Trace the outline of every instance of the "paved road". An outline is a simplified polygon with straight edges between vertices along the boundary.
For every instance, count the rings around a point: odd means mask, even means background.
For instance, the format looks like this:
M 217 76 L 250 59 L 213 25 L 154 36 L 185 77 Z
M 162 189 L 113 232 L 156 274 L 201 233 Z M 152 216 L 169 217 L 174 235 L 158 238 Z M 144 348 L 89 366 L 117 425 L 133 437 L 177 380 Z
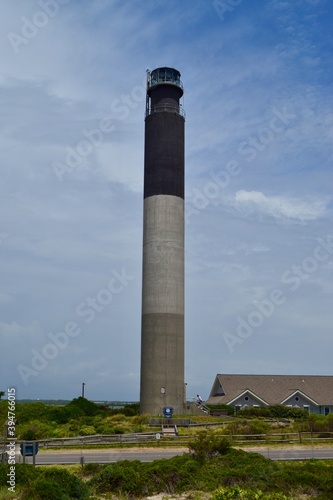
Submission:
M 257 452 L 263 455 L 267 458 L 274 460 L 299 460 L 316 458 L 317 459 L 333 459 L 333 448 L 323 449 L 315 449 L 309 448 L 304 450 L 286 449 L 268 449 L 257 450 Z
M 94 462 L 101 463 L 106 463 L 115 462 L 121 460 L 139 460 L 143 462 L 149 462 L 157 459 L 166 458 L 170 458 L 177 455 L 182 455 L 184 451 L 166 450 L 161 451 L 152 449 L 148 451 L 102 451 L 82 450 L 82 452 L 67 452 L 47 453 L 39 452 L 36 458 L 36 465 L 47 464 L 56 464 L 54 463 L 63 464 L 77 464 L 81 462 L 81 457 L 84 457 L 84 463 Z M 25 462 L 32 463 L 32 457 L 29 457 Z
M 170 458 L 177 455 L 181 455 L 185 452 L 182 450 L 162 450 L 150 449 L 152 450 L 118 451 L 102 451 L 83 450 L 82 453 L 74 451 L 46 453 L 41 451 L 36 456 L 36 465 L 51 464 L 77 464 L 81 462 L 81 457 L 83 457 L 85 463 L 93 462 L 98 463 L 106 463 L 115 462 L 119 460 L 139 460 L 143 462 L 147 462 L 163 458 Z M 315 458 L 318 459 L 333 459 L 333 448 L 327 449 L 314 449 L 310 448 L 305 450 L 285 449 L 267 449 L 255 450 L 259 453 L 273 460 L 299 460 Z M 26 463 L 32 463 L 32 457 L 26 457 Z

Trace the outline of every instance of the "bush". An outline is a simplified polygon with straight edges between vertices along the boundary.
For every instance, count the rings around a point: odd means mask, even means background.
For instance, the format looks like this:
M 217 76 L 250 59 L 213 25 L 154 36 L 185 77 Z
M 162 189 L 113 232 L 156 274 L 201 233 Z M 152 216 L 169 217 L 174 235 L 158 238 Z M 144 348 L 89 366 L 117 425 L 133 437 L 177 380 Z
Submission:
M 116 426 L 114 429 L 114 433 L 120 435 L 125 433 L 125 429 L 124 428 L 120 426 Z
M 148 415 L 144 414 L 142 415 L 138 415 L 134 417 L 133 416 L 132 423 L 134 424 L 138 424 L 147 425 L 148 421 Z
M 63 488 L 58 484 L 54 482 L 50 482 L 50 481 L 44 478 L 40 478 L 33 483 L 25 493 L 24 497 L 28 500 L 32 498 L 36 500 L 55 500 L 53 499 L 62 500 L 67 500 L 71 497 L 64 493 Z
M 96 489 L 98 493 L 116 492 L 142 496 L 148 492 L 148 479 L 144 473 L 144 465 L 139 461 L 129 461 L 126 460 L 113 463 L 107 466 L 95 477 L 87 484 L 93 485 Z
M 74 412 L 72 407 L 53 407 L 50 413 L 50 419 L 58 424 L 65 424 L 69 422 L 73 417 L 73 412 L 78 413 L 78 410 L 74 410 Z
M 108 422 L 113 422 L 111 423 L 117 422 L 117 423 L 121 422 L 125 422 L 128 420 L 126 416 L 121 413 L 116 413 L 118 414 L 113 414 L 107 417 L 106 420 Z
M 18 426 L 17 434 L 19 439 L 24 440 L 29 440 L 27 441 L 42 439 L 46 437 L 52 437 L 53 433 L 53 430 L 51 426 L 45 423 L 41 422 L 37 420 L 34 420 L 19 427 Z
M 148 463 L 123 461 L 104 466 L 102 470 L 87 483 L 99 496 L 119 494 L 128 498 L 145 497 L 159 493 L 179 494 L 193 490 L 205 492 L 215 491 L 213 500 L 222 500 L 232 498 L 242 500 L 290 500 L 306 494 L 310 498 L 330 499 L 333 488 L 333 464 L 316 461 L 308 461 L 299 463 L 275 462 L 267 459 L 259 454 L 246 452 L 230 448 L 225 454 L 212 459 L 207 459 L 202 462 L 193 458 L 190 454 L 175 457 L 169 460 L 163 459 Z
M 110 492 L 122 495 L 127 494 L 129 498 L 136 497 L 145 497 L 154 493 L 159 492 L 171 493 L 188 491 L 191 487 L 198 468 L 200 467 L 197 461 L 188 456 L 180 456 L 169 459 L 162 459 L 147 463 L 143 463 L 138 461 L 121 461 L 105 466 L 102 471 L 90 480 L 87 484 L 95 489 L 98 494 L 104 494 Z
M 309 413 L 305 410 L 300 408 L 292 407 L 287 407 L 283 405 L 274 405 L 269 407 L 271 417 L 276 418 L 283 418 L 297 420 L 305 420 L 309 418 Z
M 88 475 L 100 473 L 101 471 L 104 467 L 102 464 L 96 463 L 88 463 L 84 465 L 81 471 L 81 475 L 86 476 Z
M 52 467 L 53 468 L 48 468 L 43 471 L 45 479 L 52 483 L 58 483 L 62 488 L 65 493 L 72 499 L 85 499 L 89 498 L 89 491 L 86 485 L 77 477 L 70 473 L 65 469 L 60 469 Z M 53 497 L 54 499 L 58 497 Z
M 89 491 L 86 485 L 78 478 L 64 469 L 53 468 L 37 468 L 31 465 L 25 464 L 16 464 L 16 482 L 18 487 L 21 487 L 22 495 L 19 497 L 23 500 L 67 500 L 72 499 L 85 500 L 89 498 Z M 9 470 L 8 466 L 4 464 L 0 464 L 0 486 L 7 486 L 7 474 Z
M 74 416 L 93 416 L 103 411 L 103 410 L 94 403 L 82 397 L 74 399 L 64 407 L 68 410 L 69 409 L 71 413 L 71 418 L 74 418 Z
M 19 425 L 25 422 L 29 422 L 33 420 L 46 420 L 49 418 L 51 407 L 41 402 L 33 402 L 35 403 L 16 404 L 16 415 Z
M 140 414 L 140 404 L 138 403 L 132 403 L 134 404 L 130 404 L 123 406 L 125 407 L 114 409 L 109 409 L 109 414 L 114 415 L 121 414 L 127 416 L 139 416 Z
M 214 493 L 211 500 L 227 500 L 231 499 L 240 500 L 293 500 L 292 497 L 288 497 L 281 493 L 273 493 L 275 494 L 268 493 L 264 493 L 259 489 L 253 490 L 245 489 L 237 486 L 229 488 L 225 488 Z
M 200 462 L 202 462 L 208 459 L 214 458 L 220 455 L 224 455 L 230 448 L 230 442 L 226 437 L 222 436 L 216 436 L 213 432 L 205 431 L 201 431 L 194 440 L 189 442 L 189 451 L 192 456 Z
M 309 416 L 307 411 L 299 408 L 291 407 L 287 407 L 283 405 L 271 405 L 271 406 L 255 408 L 256 407 L 249 407 L 242 409 L 237 412 L 237 416 L 250 418 L 252 417 L 256 418 L 261 417 L 281 419 L 286 418 L 284 419 L 306 420 Z
M 247 407 L 245 408 L 237 411 L 237 416 L 240 417 L 252 418 L 256 418 L 260 417 L 267 418 L 271 417 L 271 412 L 270 407 L 258 407 L 260 408 L 252 407 Z
M 228 416 L 232 416 L 235 414 L 235 410 L 233 406 L 226 404 L 221 404 L 219 405 L 207 405 L 208 408 L 212 410 L 226 410 Z
M 326 416 L 326 430 L 330 432 L 333 432 L 333 415 L 332 413 Z
M 230 434 L 237 435 L 242 435 L 247 436 L 246 439 L 258 439 L 258 436 L 250 436 L 253 435 L 264 435 L 268 432 L 269 428 L 269 424 L 262 420 L 258 420 L 252 419 L 254 420 L 239 420 L 233 421 L 233 423 L 229 425 L 227 430 Z
M 326 416 L 317 414 L 310 414 L 308 420 L 306 423 L 307 430 L 314 432 L 332 432 L 333 430 L 333 414 L 330 414 Z M 305 430 L 305 426 L 303 426 L 301 430 Z
M 100 424 L 96 426 L 95 427 L 98 434 L 113 434 L 115 433 L 114 428 L 115 427 L 110 424 Z
M 81 427 L 79 433 L 80 431 L 80 435 L 84 436 L 95 435 L 96 433 L 95 427 L 86 425 Z

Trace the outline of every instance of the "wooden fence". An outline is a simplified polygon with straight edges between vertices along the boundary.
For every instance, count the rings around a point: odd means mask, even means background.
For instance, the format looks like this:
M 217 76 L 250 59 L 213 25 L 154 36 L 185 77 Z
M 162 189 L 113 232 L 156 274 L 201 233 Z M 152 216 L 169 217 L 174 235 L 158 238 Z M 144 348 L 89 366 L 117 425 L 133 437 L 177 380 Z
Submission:
M 146 445 L 188 446 L 189 441 L 193 440 L 195 436 L 169 435 L 164 435 L 161 433 L 153 432 L 149 433 L 126 434 L 114 435 L 97 435 L 83 436 L 68 438 L 55 438 L 43 440 L 38 440 L 39 446 L 43 448 L 48 448 L 72 446 L 77 447 L 87 445 L 108 445 L 113 446 L 134 445 L 138 446 L 142 445 Z M 233 446 L 237 445 L 256 444 L 270 445 L 279 444 L 308 444 L 312 445 L 316 444 L 333 444 L 333 432 L 327 432 L 316 433 L 306 432 L 297 432 L 294 433 L 242 434 L 224 434 L 230 441 Z
M 189 442 L 195 438 L 195 436 L 169 435 L 164 435 L 160 432 L 150 432 L 148 433 L 140 433 L 112 435 L 93 435 L 63 438 L 54 438 L 37 440 L 39 447 L 47 449 L 57 447 L 77 447 L 93 445 L 96 446 L 100 445 L 121 446 L 127 445 L 146 446 L 158 445 L 175 446 L 182 446 L 187 447 Z M 294 444 L 314 445 L 317 444 L 333 444 L 333 432 L 323 432 L 319 433 L 303 432 L 290 433 L 247 434 L 222 434 L 230 440 L 232 446 L 255 445 Z M 4 448 L 3 438 L 0 442 L 0 450 Z M 22 440 L 16 440 L 17 444 L 22 443 Z

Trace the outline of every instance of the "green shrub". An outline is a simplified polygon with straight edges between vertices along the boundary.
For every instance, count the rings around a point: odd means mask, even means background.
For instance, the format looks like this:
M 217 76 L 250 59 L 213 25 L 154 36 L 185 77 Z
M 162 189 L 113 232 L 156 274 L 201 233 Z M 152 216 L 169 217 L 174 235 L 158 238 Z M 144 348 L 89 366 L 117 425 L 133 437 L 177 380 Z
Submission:
M 97 463 L 88 463 L 84 465 L 80 473 L 80 474 L 84 476 L 88 476 L 92 474 L 96 474 L 101 472 L 105 466 L 101 464 Z
M 269 426 L 267 423 L 261 420 L 251 420 L 253 421 L 249 421 L 244 425 L 240 434 L 251 435 L 251 434 L 258 435 L 262 435 L 264 436 L 268 432 Z M 258 439 L 258 436 L 255 436 L 254 439 Z M 252 437 L 248 437 L 249 440 Z
M 120 426 L 116 426 L 114 429 L 114 433 L 117 434 L 124 434 L 125 432 L 124 428 Z
M 159 460 L 146 465 L 145 470 L 145 474 L 147 474 L 149 479 L 148 486 L 149 484 L 148 490 L 150 493 L 157 492 L 161 492 L 171 494 L 180 493 L 189 490 L 195 484 L 196 477 L 200 468 L 200 463 L 192 458 L 192 457 L 188 455 L 186 456 L 176 456 L 169 460 L 165 459 Z
M 54 482 L 59 484 L 63 489 L 64 492 L 72 499 L 85 499 L 89 498 L 89 491 L 86 485 L 77 477 L 69 472 L 65 469 L 60 469 L 52 467 L 53 468 L 48 468 L 43 471 L 44 475 L 44 478 L 52 483 Z
M 254 418 L 263 417 L 267 418 L 271 417 L 271 412 L 270 407 L 260 407 L 258 408 L 254 407 L 247 407 L 237 411 L 237 416 L 239 417 Z
M 192 456 L 199 461 L 202 462 L 207 459 L 215 458 L 220 455 L 224 455 L 230 448 L 230 443 L 228 439 L 224 436 L 219 436 L 210 431 L 201 431 L 194 440 L 189 442 L 189 451 Z
M 113 434 L 115 433 L 114 426 L 113 426 L 110 424 L 98 424 L 95 428 L 98 434 Z
M 65 406 L 65 408 L 70 410 L 73 414 L 72 418 L 74 418 L 74 415 L 93 416 L 101 412 L 103 410 L 100 408 L 94 403 L 82 397 L 78 398 L 74 399 L 69 403 Z
M 273 405 L 269 407 L 271 416 L 273 418 L 283 418 L 297 420 L 304 420 L 308 419 L 309 415 L 309 413 L 305 410 L 300 408 L 292 407 L 287 407 L 283 405 Z
M 327 416 L 316 414 L 310 414 L 309 417 L 308 421 L 309 427 L 308 425 L 308 430 L 314 432 L 328 432 L 332 430 L 333 426 L 333 414 Z
M 268 423 L 261 420 L 254 419 L 252 420 L 247 420 L 237 420 L 230 424 L 226 430 L 230 433 L 234 435 L 243 435 L 260 434 L 265 435 L 268 431 L 269 427 Z M 258 439 L 257 435 L 254 439 Z M 251 440 L 251 437 L 247 438 Z
M 87 484 L 93 485 L 96 489 L 98 493 L 118 492 L 141 496 L 148 492 L 148 479 L 144 473 L 144 465 L 139 461 L 118 461 L 107 466 Z
M 257 408 L 255 407 L 249 407 L 242 409 L 237 412 L 237 416 L 241 417 L 252 418 L 256 418 L 260 417 L 282 419 L 305 420 L 310 416 L 307 411 L 299 408 L 291 407 L 287 407 L 283 405 L 270 405 L 272 406 L 262 407 Z
M 51 411 L 51 407 L 41 402 L 32 402 L 34 403 L 16 404 L 16 415 L 19 425 L 25 422 L 29 422 L 35 420 L 47 420 L 49 417 Z
M 36 500 L 67 500 L 70 498 L 63 490 L 61 486 L 55 482 L 51 482 L 47 479 L 41 477 L 36 481 L 30 485 L 29 489 L 25 493 L 24 497 L 28 500 L 32 498 Z
M 53 430 L 53 436 L 54 438 L 71 437 L 74 435 L 73 431 L 71 431 L 71 425 L 67 423 L 60 426 L 55 427 Z
M 65 424 L 69 422 L 73 417 L 73 413 L 77 413 L 75 414 L 82 413 L 77 410 L 78 409 L 75 410 L 74 411 L 72 407 L 53 407 L 50 413 L 50 419 L 58 424 Z
M 127 416 L 140 416 L 140 404 L 138 403 L 134 403 L 125 406 L 121 408 L 114 409 L 110 409 L 109 408 L 108 413 L 112 415 L 116 415 L 119 414 Z
M 148 415 L 142 414 L 144 415 L 138 415 L 132 418 L 132 423 L 135 424 L 139 424 L 146 425 L 148 422 Z
M 333 487 L 333 464 L 316 461 L 309 461 L 297 463 L 275 462 L 267 459 L 260 455 L 230 448 L 226 453 L 215 458 L 201 461 L 195 459 L 189 454 L 147 463 L 123 461 L 105 466 L 87 483 L 97 495 L 119 494 L 127 498 L 144 497 L 159 493 L 183 493 L 192 490 L 207 492 L 215 491 L 214 500 L 229 498 L 252 500 L 288 500 L 306 495 L 323 500 L 330 498 Z
M 264 493 L 259 489 L 254 490 L 246 489 L 242 488 L 238 486 L 234 486 L 236 487 L 224 488 L 214 493 L 211 500 L 227 500 L 231 499 L 240 500 L 293 500 L 292 497 L 286 496 L 282 493 Z
M 145 428 L 143 425 L 137 424 L 135 425 L 133 425 L 132 432 L 136 433 L 140 433 L 144 432 Z
M 214 410 L 218 410 L 222 409 L 223 410 L 227 410 L 227 414 L 228 416 L 232 416 L 235 414 L 235 410 L 234 407 L 227 404 L 221 404 L 219 405 L 207 405 L 208 408 Z
M 72 499 L 85 500 L 89 498 L 89 491 L 86 485 L 77 477 L 70 473 L 66 470 L 53 467 L 51 468 L 37 468 L 31 465 L 25 464 L 16 464 L 15 469 L 17 486 L 21 488 L 22 492 L 21 496 L 22 500 L 68 500 Z M 0 464 L 0 486 L 7 486 L 7 474 L 9 470 L 8 466 L 4 464 Z
M 24 485 L 28 484 L 35 480 L 37 476 L 38 472 L 36 468 L 30 465 L 26 464 L 16 464 L 15 468 L 16 478 L 17 484 Z
M 85 425 L 81 427 L 79 433 L 83 436 L 95 435 L 96 433 L 96 431 L 94 427 L 92 426 Z
M 41 439 L 49 437 L 53 437 L 53 428 L 49 424 L 42 422 L 38 420 L 33 420 L 28 423 L 22 425 L 17 428 L 17 437 L 22 440 L 28 440 L 28 441 Z
M 326 430 L 329 432 L 333 432 L 333 413 L 332 413 L 326 416 Z
M 115 414 L 113 414 L 107 417 L 106 420 L 108 422 L 125 422 L 128 420 L 126 416 L 122 413 L 117 412 L 119 413 Z

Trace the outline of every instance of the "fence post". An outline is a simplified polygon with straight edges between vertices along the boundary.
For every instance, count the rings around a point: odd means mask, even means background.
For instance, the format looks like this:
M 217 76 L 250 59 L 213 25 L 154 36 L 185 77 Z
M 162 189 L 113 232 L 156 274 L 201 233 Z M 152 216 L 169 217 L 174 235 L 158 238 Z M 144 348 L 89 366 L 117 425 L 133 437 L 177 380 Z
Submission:
M 302 443 L 302 440 L 301 431 L 299 431 L 299 443 Z

